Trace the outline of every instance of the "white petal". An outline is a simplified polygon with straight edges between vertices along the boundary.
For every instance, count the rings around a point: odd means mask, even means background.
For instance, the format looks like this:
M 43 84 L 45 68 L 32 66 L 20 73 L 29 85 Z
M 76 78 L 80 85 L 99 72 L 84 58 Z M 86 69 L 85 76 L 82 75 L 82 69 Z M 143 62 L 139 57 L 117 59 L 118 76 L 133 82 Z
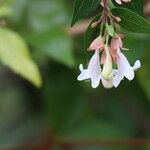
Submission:
M 99 86 L 101 77 L 100 75 L 96 76 L 94 77 L 96 78 L 91 78 L 91 84 L 92 88 L 97 88 Z
M 81 63 L 79 66 L 79 69 L 81 72 L 77 79 L 78 80 L 80 81 L 85 80 L 90 78 L 89 72 L 88 69 L 83 69 L 83 65 Z
M 99 50 L 96 50 L 95 53 L 90 60 L 89 64 L 87 69 L 83 69 L 83 65 L 81 64 L 79 67 L 79 68 L 81 72 L 81 73 L 78 77 L 77 79 L 80 81 L 88 79 L 91 79 L 91 84 L 93 88 L 99 87 L 98 86 L 100 82 L 101 76 L 100 60 L 99 55 Z
M 138 60 L 137 60 L 134 65 L 133 68 L 135 71 L 140 68 L 141 68 L 141 62 Z
M 120 70 L 113 69 L 114 82 L 113 80 L 114 87 L 118 87 L 118 86 L 123 79 L 124 79 L 124 75 L 122 74 L 120 74 L 122 73 L 118 71 Z M 132 68 L 134 71 L 135 71 L 141 67 L 141 62 L 138 60 L 137 60 Z
M 90 78 L 90 75 L 88 70 L 87 69 L 83 69 L 79 76 L 78 76 L 77 80 L 80 81 L 85 80 Z
M 93 83 L 91 83 L 93 88 L 99 87 L 98 86 L 100 82 L 101 76 L 100 60 L 99 55 L 99 50 L 96 50 L 95 53 L 91 59 L 90 64 L 89 62 L 89 67 L 88 67 L 90 74 L 91 78 L 91 82 Z
M 93 72 L 93 71 L 98 69 L 101 70 L 100 67 L 100 63 L 99 50 L 96 50 L 95 53 L 90 60 L 88 67 L 88 69 L 91 75 Z
M 118 87 L 120 83 L 123 79 L 124 78 L 123 73 L 122 75 L 119 71 L 115 74 L 113 82 L 114 87 Z
M 121 0 L 115 0 L 118 4 L 122 4 Z
M 113 76 L 115 76 L 118 71 L 117 69 L 113 69 L 112 72 L 113 72 Z
M 83 68 L 83 64 L 80 64 L 79 66 L 79 70 L 81 71 L 85 70 Z
M 123 54 L 124 53 L 118 52 L 120 58 L 117 60 L 117 63 L 118 69 L 122 75 L 123 74 L 128 80 L 133 80 L 134 76 L 134 72 L 133 67 L 131 67 L 127 59 Z

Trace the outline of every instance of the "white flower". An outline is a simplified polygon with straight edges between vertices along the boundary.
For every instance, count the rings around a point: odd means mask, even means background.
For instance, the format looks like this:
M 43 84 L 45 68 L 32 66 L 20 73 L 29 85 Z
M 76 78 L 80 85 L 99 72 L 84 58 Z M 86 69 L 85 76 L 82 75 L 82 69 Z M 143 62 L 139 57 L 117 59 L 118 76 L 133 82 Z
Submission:
M 81 72 L 77 79 L 80 81 L 88 79 L 92 80 L 91 81 L 91 85 L 93 88 L 97 88 L 99 86 L 101 78 L 101 72 L 100 63 L 99 50 L 96 50 L 95 53 L 90 60 L 89 64 L 87 69 L 83 69 L 83 65 L 81 63 L 79 67 L 79 68 Z
M 118 70 L 113 70 L 113 75 L 114 75 L 113 79 L 114 79 L 113 81 L 114 87 L 118 87 L 119 83 L 120 85 L 121 80 L 123 80 L 125 76 L 129 81 L 130 81 L 134 79 L 135 73 L 133 72 L 141 67 L 141 64 L 139 60 L 136 61 L 133 67 L 130 65 L 127 59 L 124 55 L 123 52 L 122 54 L 119 48 L 118 51 L 119 58 L 118 58 L 116 63 L 117 63 Z
M 106 45 L 104 47 L 106 56 L 104 66 L 103 64 L 103 69 L 102 74 L 104 78 L 104 79 L 109 80 L 112 78 L 112 59 L 110 53 L 109 47 Z
M 124 78 L 124 77 L 128 79 L 129 81 L 134 79 L 135 73 L 133 72 L 141 67 L 141 64 L 139 60 L 136 61 L 133 67 L 130 65 L 127 59 L 120 49 L 122 49 L 126 50 L 128 49 L 122 48 L 123 43 L 122 42 L 122 37 L 123 39 L 124 35 L 117 35 L 117 34 L 112 38 L 110 46 L 106 44 L 104 44 L 104 41 L 102 37 L 100 36 L 95 39 L 91 44 L 89 49 L 87 50 L 94 51 L 95 51 L 95 53 L 90 60 L 89 64 L 87 69 L 84 69 L 82 64 L 80 64 L 79 68 L 81 72 L 77 79 L 80 81 L 90 79 L 91 81 L 91 85 L 93 88 L 97 88 L 99 85 L 101 80 L 104 87 L 108 89 L 114 87 L 112 86 L 117 87 Z M 114 61 L 117 65 L 118 69 L 113 69 L 113 63 Z M 101 60 L 100 62 L 100 58 L 99 53 L 102 52 Z M 101 65 L 103 65 L 103 69 L 101 71 Z

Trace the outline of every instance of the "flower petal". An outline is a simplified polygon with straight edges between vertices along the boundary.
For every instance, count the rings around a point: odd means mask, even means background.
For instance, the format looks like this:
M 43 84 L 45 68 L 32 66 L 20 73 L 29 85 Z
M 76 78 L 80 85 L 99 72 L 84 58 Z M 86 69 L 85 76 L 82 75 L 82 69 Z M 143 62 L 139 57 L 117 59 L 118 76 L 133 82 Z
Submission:
M 115 0 L 118 4 L 122 4 L 122 1 L 120 0 Z
M 115 35 L 112 39 L 111 44 L 111 48 L 114 52 L 115 51 L 119 48 L 123 46 L 122 39 L 120 36 L 122 35 Z
M 123 75 L 129 80 L 133 80 L 134 76 L 135 76 L 134 72 L 133 67 L 131 67 L 127 59 L 123 54 L 123 53 L 120 52 L 120 49 L 118 50 L 119 58 L 117 61 L 117 64 L 119 72 Z
M 101 57 L 101 62 L 99 63 L 104 64 L 106 61 L 106 53 L 107 52 L 103 51 Z
M 141 68 L 141 62 L 138 60 L 137 60 L 134 65 L 133 68 L 135 71 L 140 68 Z
M 91 84 L 92 88 L 97 88 L 99 86 L 101 77 L 102 76 L 98 75 L 96 76 L 91 78 Z
M 90 73 L 92 85 L 93 88 L 99 87 L 98 86 L 100 82 L 101 76 L 100 59 L 99 54 L 99 50 L 96 50 L 95 53 L 91 59 L 89 65 L 88 69 Z
M 125 3 L 132 1 L 130 0 L 122 0 L 123 2 L 127 2 Z
M 80 63 L 79 68 L 81 72 L 82 73 L 78 76 L 77 80 L 81 81 L 84 80 L 89 79 L 90 78 L 88 69 L 83 69 L 83 65 L 81 64 Z
M 124 78 L 123 74 L 118 71 L 117 71 L 113 79 L 114 79 L 113 82 L 114 87 L 118 87 L 120 83 L 123 79 Z
M 81 73 L 78 77 L 77 79 L 80 81 L 88 79 L 91 79 L 91 84 L 93 88 L 99 87 L 98 86 L 100 82 L 101 76 L 100 60 L 99 57 L 99 50 L 96 50 L 95 53 L 90 60 L 89 64 L 87 69 L 83 69 L 83 65 L 81 64 L 79 67 L 79 68 L 81 72 Z
M 96 38 L 91 44 L 89 49 L 87 50 L 92 50 L 103 49 L 104 45 L 104 43 L 102 37 L 100 37 L 100 36 Z
M 120 70 L 113 69 L 113 73 L 114 79 L 113 81 L 114 87 L 118 87 L 118 86 L 120 83 L 124 78 L 123 72 L 122 74 L 120 71 Z M 132 68 L 133 70 L 134 71 L 135 71 L 141 67 L 141 62 L 138 60 L 137 60 Z

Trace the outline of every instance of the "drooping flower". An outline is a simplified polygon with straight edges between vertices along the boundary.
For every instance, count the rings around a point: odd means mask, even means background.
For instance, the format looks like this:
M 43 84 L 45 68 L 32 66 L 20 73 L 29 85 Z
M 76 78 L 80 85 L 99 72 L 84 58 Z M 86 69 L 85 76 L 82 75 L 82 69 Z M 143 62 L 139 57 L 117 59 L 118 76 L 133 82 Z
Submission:
M 124 78 L 127 78 L 129 81 L 134 79 L 135 74 L 134 71 L 141 67 L 141 64 L 139 60 L 136 61 L 133 67 L 130 65 L 127 59 L 123 53 L 122 54 L 121 49 L 126 50 L 128 50 L 122 47 L 123 45 L 122 38 L 125 36 L 121 34 L 117 35 L 117 33 L 112 39 L 110 45 L 106 43 L 105 45 L 103 37 L 100 36 L 95 39 L 91 44 L 88 50 L 91 51 L 95 51 L 95 53 L 91 58 L 89 62 L 88 67 L 87 69 L 83 69 L 83 65 L 81 64 L 79 67 L 81 72 L 77 79 L 80 81 L 90 79 L 92 87 L 95 88 L 99 86 L 101 80 L 104 87 L 108 89 L 108 88 L 117 87 Z M 113 62 L 117 64 L 117 69 L 113 69 Z M 103 65 L 103 69 L 101 71 L 101 65 Z M 101 58 L 100 57 L 100 53 L 102 53 Z
M 90 60 L 89 64 L 87 69 L 83 69 L 83 65 L 81 63 L 79 67 L 81 72 L 77 79 L 80 81 L 88 79 L 92 80 L 91 81 L 91 85 L 93 88 L 97 88 L 99 86 L 101 78 L 101 73 L 100 62 L 99 51 L 98 48 L 95 52 L 95 53 Z
M 133 72 L 141 67 L 141 64 L 139 60 L 136 61 L 133 67 L 130 65 L 127 59 L 124 55 L 120 50 L 119 48 L 118 51 L 119 58 L 118 58 L 116 63 L 117 63 L 118 70 L 115 72 L 114 70 L 114 75 L 113 79 L 114 79 L 113 81 L 114 87 L 118 87 L 118 86 L 120 83 L 124 78 L 125 77 L 130 81 L 134 79 L 135 73 Z
M 124 78 L 125 76 L 129 81 L 134 79 L 135 73 L 134 75 L 134 70 L 139 69 L 141 65 L 139 60 L 136 61 L 134 66 L 132 67 L 129 63 L 127 59 L 123 53 L 121 52 L 122 44 L 123 46 L 122 37 L 124 36 L 120 35 L 115 35 L 115 38 L 114 36 L 111 42 L 111 49 L 112 57 L 113 57 L 115 62 L 116 62 L 118 69 L 115 73 L 115 71 L 113 72 L 114 76 L 113 79 L 114 77 L 113 83 L 114 81 L 114 86 L 117 87 Z M 122 48 L 126 50 L 128 49 Z

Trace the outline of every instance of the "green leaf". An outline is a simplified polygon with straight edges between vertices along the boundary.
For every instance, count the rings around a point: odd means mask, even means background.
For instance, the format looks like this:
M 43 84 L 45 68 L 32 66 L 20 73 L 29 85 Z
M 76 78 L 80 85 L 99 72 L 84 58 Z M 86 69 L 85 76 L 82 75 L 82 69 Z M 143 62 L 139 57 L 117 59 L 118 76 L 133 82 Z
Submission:
M 99 4 L 99 0 L 76 0 L 75 3 L 73 15 L 71 23 L 71 27 L 72 26 L 79 20 L 87 16 L 97 8 Z
M 73 52 L 73 45 L 72 40 L 70 35 L 65 32 L 66 24 L 69 19 L 67 15 L 66 8 L 62 0 L 50 0 L 52 1 L 46 0 L 32 0 L 29 4 L 28 12 L 27 16 L 28 20 L 27 32 L 28 31 L 28 27 L 32 29 L 32 30 L 29 35 L 26 31 L 26 37 L 29 43 L 37 50 L 42 54 L 46 54 L 49 58 L 64 64 L 71 67 L 75 64 Z
M 19 26 L 22 30 L 25 21 L 26 21 L 25 17 L 27 10 L 26 12 L 28 1 L 30 0 L 14 0 L 14 2 L 10 5 L 12 9 L 13 12 L 9 18 L 10 21 L 14 23 L 16 23 L 17 27 L 15 28 L 19 29 Z
M 30 44 L 41 53 L 60 63 L 62 63 L 70 67 L 73 67 L 75 64 L 75 62 L 73 53 L 72 49 L 73 50 L 71 37 L 66 33 L 65 32 L 60 30 L 61 29 L 56 29 L 58 30 L 52 30 L 39 34 L 41 33 L 35 33 L 28 35 L 28 39 Z
M 0 6 L 5 5 L 7 5 L 13 2 L 15 0 L 0 0 Z
M 1 6 L 0 7 L 0 17 L 4 17 L 8 16 L 12 14 L 12 11 L 10 7 L 3 5 Z
M 125 29 L 131 32 L 144 33 L 150 33 L 150 23 L 142 17 L 139 15 L 125 8 L 114 8 L 112 11 L 113 15 L 118 16 L 120 17 L 122 21 L 119 23 L 123 29 Z
M 144 0 L 132 0 L 131 2 L 122 4 L 123 5 L 120 5 L 115 2 L 114 1 L 115 6 L 120 7 L 124 7 L 131 10 L 140 15 L 143 16 L 143 6 Z
M 149 55 L 149 51 L 147 51 L 144 55 L 142 61 L 142 66 L 140 70 L 138 72 L 138 78 L 140 83 L 144 90 L 144 91 L 149 99 L 150 101 L 150 77 L 149 79 L 150 71 L 150 66 Z
M 35 85 L 35 86 L 40 87 L 42 83 L 40 73 L 37 66 L 36 65 L 31 58 L 29 54 L 29 51 L 23 39 L 16 33 L 12 31 L 5 28 L 0 28 L 0 59 L 2 63 L 10 68 L 16 73 L 28 80 Z
M 33 31 L 38 32 L 45 32 L 49 30 L 54 30 L 54 27 L 56 30 L 56 26 L 59 30 L 59 28 L 63 28 L 66 27 L 66 24 L 69 23 L 69 17 L 66 5 L 63 2 L 63 0 L 33 0 L 28 3 L 28 8 L 26 11 L 28 10 L 27 15 L 28 21 L 28 25 Z

